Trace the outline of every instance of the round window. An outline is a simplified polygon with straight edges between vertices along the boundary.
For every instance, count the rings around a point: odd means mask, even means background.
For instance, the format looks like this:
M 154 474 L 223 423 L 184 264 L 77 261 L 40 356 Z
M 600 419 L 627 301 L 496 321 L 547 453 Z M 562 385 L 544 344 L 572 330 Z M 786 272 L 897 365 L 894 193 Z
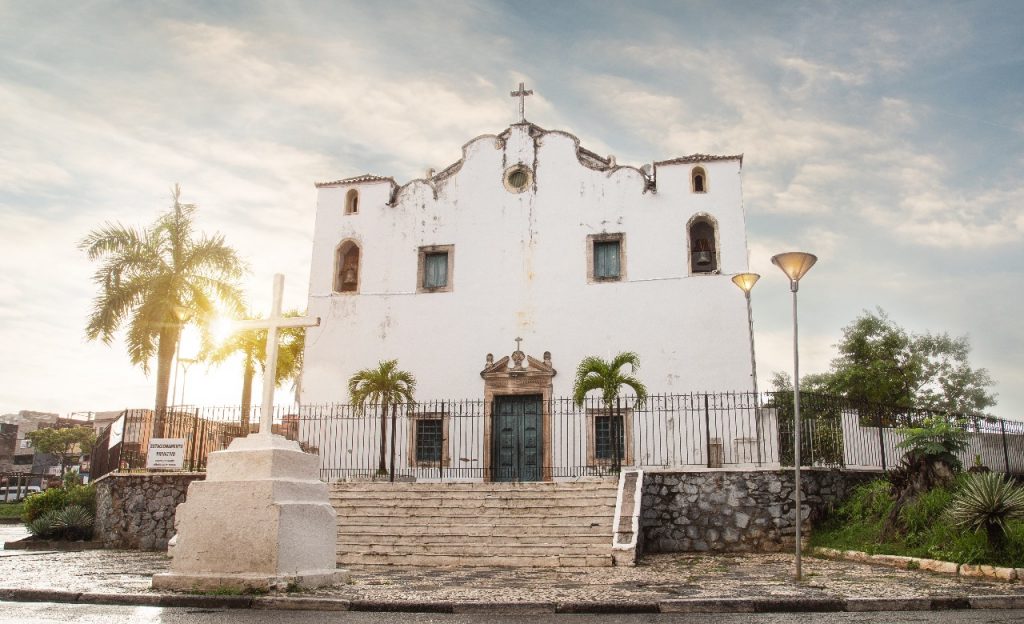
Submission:
M 505 186 L 509 191 L 518 193 L 526 190 L 531 182 L 531 173 L 530 169 L 523 165 L 518 165 L 508 169 L 505 174 L 504 179 Z

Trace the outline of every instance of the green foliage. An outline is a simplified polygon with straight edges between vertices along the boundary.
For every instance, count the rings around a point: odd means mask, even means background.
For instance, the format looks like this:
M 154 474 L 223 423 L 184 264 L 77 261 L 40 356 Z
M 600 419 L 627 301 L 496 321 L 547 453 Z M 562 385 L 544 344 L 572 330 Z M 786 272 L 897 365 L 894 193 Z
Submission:
M 905 459 L 910 463 L 942 461 L 956 471 L 962 470 L 963 466 L 956 454 L 967 448 L 968 440 L 966 430 L 942 417 L 930 416 L 922 421 L 919 427 L 906 427 L 899 430 L 906 436 L 896 447 L 906 450 Z
M 59 460 L 61 468 L 61 474 L 64 475 L 67 467 L 75 456 L 89 453 L 96 442 L 96 433 L 91 427 L 83 426 L 61 428 L 41 428 L 27 433 L 25 437 L 30 440 L 33 448 L 36 452 L 55 455 Z
M 219 364 L 240 354 L 243 372 L 243 387 L 241 401 L 243 418 L 247 419 L 250 411 L 253 378 L 257 370 L 266 371 L 266 356 L 267 330 L 235 331 L 220 344 L 214 344 L 211 336 L 205 334 L 203 351 L 200 355 L 200 359 L 207 360 L 214 364 Z M 305 327 L 294 327 L 280 329 L 278 357 L 275 370 L 275 385 L 279 386 L 287 380 L 297 378 L 302 369 L 305 340 Z M 284 312 L 284 317 L 298 317 L 302 314 L 295 310 Z M 258 315 L 250 319 L 261 319 Z
M 399 370 L 397 360 L 380 361 L 376 369 L 362 369 L 351 376 L 348 382 L 350 400 L 358 411 L 363 411 L 367 404 L 381 405 L 381 428 L 379 461 L 378 472 L 386 472 L 387 417 L 388 407 L 400 403 L 410 403 L 414 401 L 416 379 L 410 372 Z
M 241 294 L 235 283 L 246 269 L 235 251 L 226 245 L 222 235 L 196 237 L 192 225 L 197 206 L 180 202 L 180 189 L 176 184 L 172 192 L 173 206 L 147 229 L 141 230 L 110 223 L 89 233 L 78 245 L 91 259 L 103 262 L 92 278 L 99 289 L 86 328 L 86 338 L 110 344 L 119 328 L 128 327 L 125 335 L 129 359 L 148 373 L 151 359 L 157 357 L 157 381 L 156 408 L 159 413 L 165 408 L 174 348 L 185 318 L 203 326 L 218 313 L 218 303 L 239 315 L 242 309 Z
M 26 528 L 32 536 L 41 539 L 50 539 L 55 536 L 56 531 L 55 526 L 57 510 L 51 510 L 40 516 L 25 524 Z
M 610 362 L 594 355 L 586 357 L 578 365 L 573 386 L 573 400 L 578 407 L 582 407 L 587 393 L 594 390 L 600 390 L 603 403 L 610 409 L 619 396 L 622 385 L 632 389 L 636 397 L 635 405 L 639 408 L 646 404 L 647 394 L 646 386 L 633 374 L 623 373 L 621 369 L 628 364 L 634 374 L 639 368 L 639 356 L 633 352 L 620 352 Z
M 894 537 L 885 540 L 883 530 L 885 522 L 893 508 L 894 502 L 888 481 L 880 479 L 856 488 L 849 498 L 823 523 L 815 528 L 811 538 L 812 545 L 877 554 L 891 554 L 945 560 L 960 563 L 1000 565 L 1018 567 L 1024 565 L 1024 522 L 1011 520 L 1007 522 L 1006 538 L 1002 546 L 990 544 L 984 532 L 976 532 L 956 525 L 950 518 L 950 510 L 972 476 L 962 475 L 949 487 L 937 487 L 923 493 L 901 508 L 899 514 L 905 529 Z
M 94 521 L 94 516 L 89 510 L 80 505 L 70 505 L 54 513 L 53 529 L 61 539 L 72 540 L 83 540 L 91 538 Z
M 27 524 L 51 511 L 58 511 L 69 506 L 81 506 L 93 514 L 95 510 L 95 486 L 91 485 L 79 485 L 67 488 L 49 488 L 42 492 L 30 495 L 24 502 L 24 512 L 21 519 Z
M 24 509 L 24 502 L 20 501 L 19 502 L 7 503 L 0 503 L 0 518 L 19 518 L 23 515 Z
M 987 389 L 994 383 L 986 369 L 972 369 L 968 361 L 970 346 L 967 337 L 951 337 L 947 334 L 911 334 L 891 321 L 882 309 L 875 312 L 866 311 L 843 329 L 843 337 L 836 346 L 838 355 L 831 363 L 831 369 L 826 373 L 801 379 L 801 391 L 820 392 L 843 396 L 859 405 L 865 421 L 873 424 L 879 419 L 888 424 L 893 423 L 893 410 L 928 409 L 950 413 L 980 414 L 996 403 L 995 396 Z M 789 377 L 777 372 L 772 379 L 778 390 L 783 390 Z
M 984 531 L 993 546 L 1002 546 L 1009 531 L 1009 521 L 1014 520 L 1024 520 L 1024 488 L 1018 487 L 999 473 L 971 473 L 949 507 L 949 516 L 954 525 L 977 532 Z
M 889 483 L 883 479 L 879 479 L 860 485 L 854 490 L 849 499 L 840 506 L 836 513 L 841 517 L 848 520 L 868 519 L 877 521 L 885 518 L 889 513 L 892 507 L 893 501 L 891 496 Z

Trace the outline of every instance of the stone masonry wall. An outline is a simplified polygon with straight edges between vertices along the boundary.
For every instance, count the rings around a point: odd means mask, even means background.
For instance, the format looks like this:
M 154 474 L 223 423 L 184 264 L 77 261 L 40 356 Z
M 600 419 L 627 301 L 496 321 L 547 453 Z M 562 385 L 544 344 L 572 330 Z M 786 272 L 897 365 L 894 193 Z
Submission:
M 644 552 L 716 551 L 721 552 L 765 552 L 787 550 L 795 545 L 795 517 L 793 499 L 794 474 L 792 470 L 780 471 L 649 472 L 644 476 L 641 524 L 641 534 Z M 845 499 L 857 485 L 879 477 L 881 473 L 814 469 L 801 470 L 803 530 L 807 535 L 812 524 Z
M 163 550 L 174 533 L 174 519 L 177 505 L 185 501 L 188 486 L 192 481 L 205 478 L 205 473 L 170 473 L 166 474 L 108 474 L 96 481 L 96 520 L 94 530 L 94 540 L 102 542 L 105 548 L 152 550 Z

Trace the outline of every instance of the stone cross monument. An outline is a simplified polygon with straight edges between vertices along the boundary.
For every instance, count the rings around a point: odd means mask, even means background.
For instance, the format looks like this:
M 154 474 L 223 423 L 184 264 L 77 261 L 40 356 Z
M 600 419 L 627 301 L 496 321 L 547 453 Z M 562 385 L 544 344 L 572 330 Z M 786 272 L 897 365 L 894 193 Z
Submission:
M 327 485 L 319 479 L 319 458 L 303 452 L 298 443 L 272 433 L 274 384 L 278 347 L 278 328 L 318 326 L 319 318 L 291 318 L 281 316 L 283 274 L 274 277 L 274 296 L 270 318 L 239 323 L 240 330 L 268 329 L 262 412 L 259 432 L 233 441 L 228 449 L 209 454 L 206 480 L 190 483 L 186 501 L 176 509 L 176 535 L 168 549 L 173 558 L 170 572 L 154 575 L 152 586 L 156 589 L 197 590 L 267 590 L 289 586 L 316 587 L 347 581 L 347 572 L 336 570 L 337 517 L 328 497 Z

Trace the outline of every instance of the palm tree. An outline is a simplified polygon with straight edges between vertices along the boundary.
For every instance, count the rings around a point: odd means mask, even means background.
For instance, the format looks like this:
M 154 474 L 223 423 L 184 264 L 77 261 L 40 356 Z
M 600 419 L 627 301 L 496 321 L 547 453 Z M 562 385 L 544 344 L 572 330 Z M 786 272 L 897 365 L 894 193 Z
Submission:
M 169 211 L 161 215 L 148 230 L 140 230 L 111 223 L 89 233 L 78 245 L 91 259 L 104 261 L 92 278 L 99 288 L 86 329 L 87 338 L 111 344 L 115 334 L 122 326 L 126 327 L 126 343 L 130 360 L 149 374 L 151 358 L 156 355 L 157 367 L 154 430 L 160 428 L 166 407 L 171 366 L 177 342 L 185 319 L 202 325 L 214 315 L 217 301 L 231 310 L 241 310 L 241 294 L 235 283 L 246 268 L 233 249 L 226 245 L 222 235 L 193 237 L 193 218 L 197 206 L 180 202 L 180 187 L 175 185 L 172 192 L 173 205 Z
M 242 355 L 243 377 L 241 404 L 241 423 L 243 431 L 247 434 L 251 410 L 253 381 L 257 367 L 264 373 L 266 369 L 266 354 L 267 330 L 236 331 L 224 341 L 217 345 L 207 344 L 201 358 L 218 365 L 236 354 Z M 275 374 L 275 386 L 280 386 L 285 380 L 297 378 L 302 367 L 305 337 L 305 327 L 280 329 L 278 359 Z M 299 312 L 294 310 L 283 313 L 287 317 L 301 316 Z M 258 319 L 262 317 L 256 316 L 252 319 Z
M 582 407 L 587 393 L 593 390 L 601 390 L 603 403 L 610 409 L 619 397 L 620 388 L 624 385 L 630 387 L 636 395 L 636 407 L 643 407 L 647 398 L 647 390 L 643 383 L 632 374 L 624 374 L 620 369 L 628 363 L 633 374 L 639 369 L 639 356 L 633 352 L 620 352 L 610 362 L 596 356 L 589 356 L 583 359 L 578 366 L 573 387 L 573 399 L 577 407 Z
M 577 407 L 582 408 L 587 393 L 594 390 L 600 390 L 602 399 L 612 424 L 612 436 L 611 441 L 613 448 L 618 449 L 620 430 L 616 433 L 617 424 L 621 415 L 613 413 L 613 407 L 618 401 L 621 386 L 627 386 L 633 390 L 636 396 L 635 406 L 639 408 L 646 404 L 647 390 L 644 384 L 632 374 L 620 370 L 627 364 L 631 366 L 631 373 L 635 373 L 639 368 L 639 356 L 633 352 L 620 352 L 610 362 L 594 355 L 585 357 L 578 366 L 573 387 L 573 400 Z M 614 457 L 616 457 L 615 469 L 618 469 L 619 454 L 616 449 Z
M 386 424 L 388 407 L 399 402 L 413 402 L 416 383 L 415 377 L 411 373 L 397 369 L 398 364 L 397 360 L 379 361 L 378 368 L 362 369 L 351 376 L 348 382 L 350 400 L 360 411 L 364 409 L 367 402 L 381 405 L 381 419 L 380 423 L 381 433 L 380 451 L 378 473 L 387 473 L 386 456 Z

